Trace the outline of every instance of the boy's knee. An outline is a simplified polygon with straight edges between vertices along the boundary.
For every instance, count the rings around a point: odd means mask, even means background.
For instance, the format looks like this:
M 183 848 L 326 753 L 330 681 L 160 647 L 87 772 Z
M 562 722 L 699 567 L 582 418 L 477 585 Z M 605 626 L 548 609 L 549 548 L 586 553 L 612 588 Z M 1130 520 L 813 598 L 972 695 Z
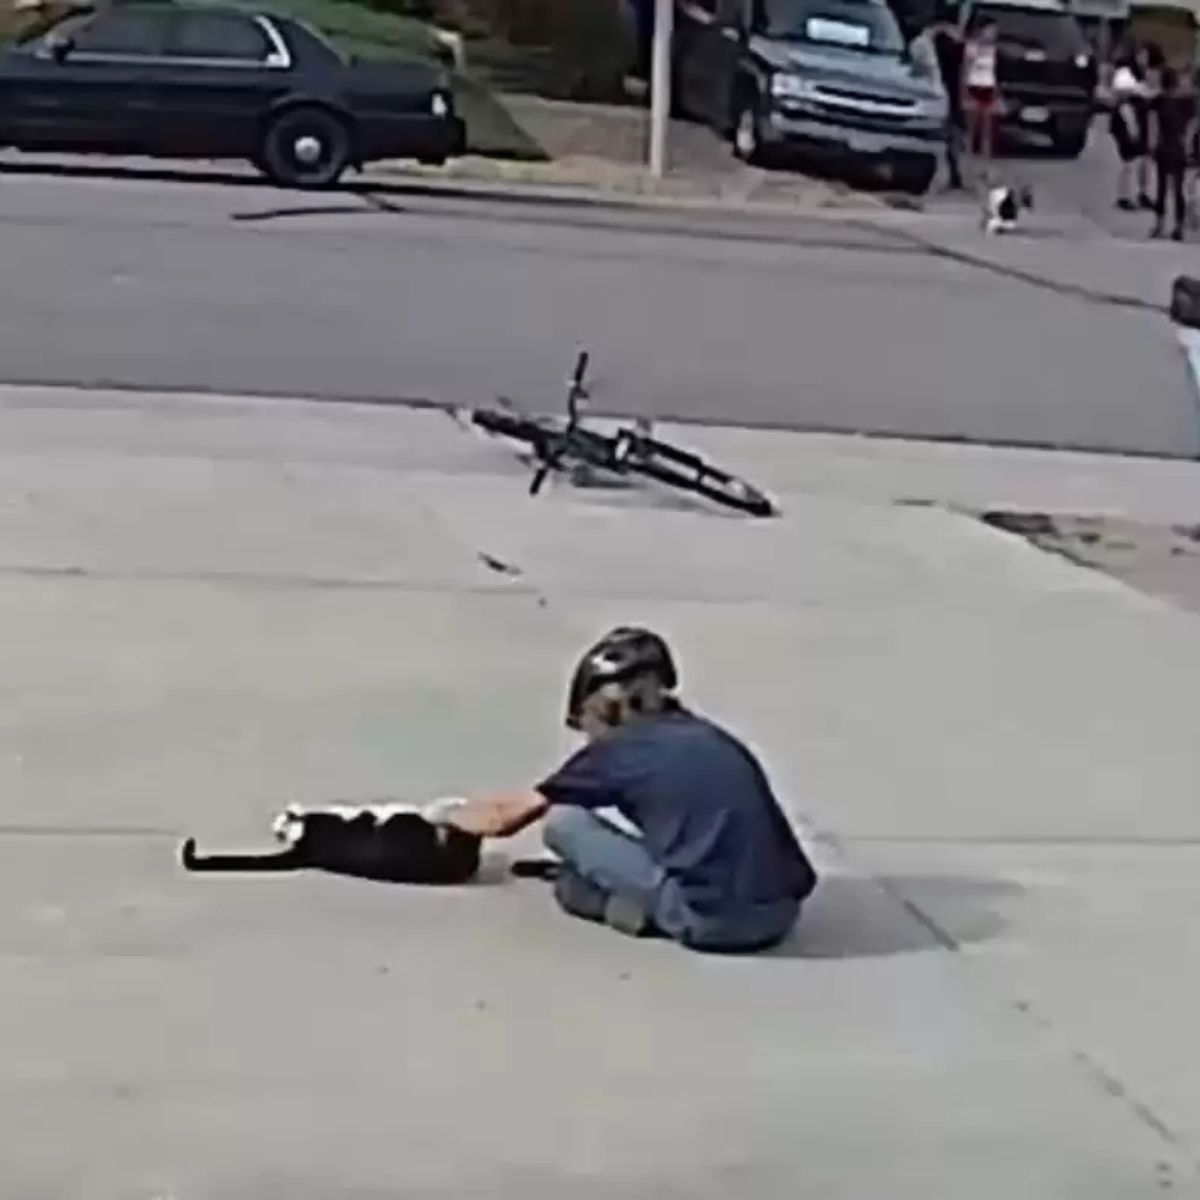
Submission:
M 556 805 L 549 809 L 543 823 L 543 841 L 546 847 L 563 859 L 573 860 L 576 856 L 574 852 L 586 830 L 593 818 L 586 810 L 567 805 Z

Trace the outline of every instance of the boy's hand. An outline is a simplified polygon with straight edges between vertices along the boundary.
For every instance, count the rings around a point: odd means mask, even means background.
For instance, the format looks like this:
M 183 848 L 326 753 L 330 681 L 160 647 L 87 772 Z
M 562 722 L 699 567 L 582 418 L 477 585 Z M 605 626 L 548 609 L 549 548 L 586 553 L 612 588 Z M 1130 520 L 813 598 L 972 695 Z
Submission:
M 469 800 L 449 808 L 444 818 L 445 822 L 479 837 L 506 837 L 515 834 L 541 817 L 549 806 L 547 800 L 539 792 L 525 792 L 505 793 Z

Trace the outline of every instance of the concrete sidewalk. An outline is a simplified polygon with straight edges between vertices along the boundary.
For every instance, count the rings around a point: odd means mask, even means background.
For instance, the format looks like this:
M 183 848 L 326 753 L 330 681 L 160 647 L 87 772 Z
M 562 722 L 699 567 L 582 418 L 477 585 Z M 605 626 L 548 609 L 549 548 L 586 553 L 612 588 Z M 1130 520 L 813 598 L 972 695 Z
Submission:
M 971 509 L 1009 497 L 1050 509 L 1087 502 L 1156 519 L 1196 519 L 1200 470 L 1188 465 L 700 429 L 683 436 L 776 491 L 785 516 L 756 524 L 639 490 L 525 494 L 526 471 L 508 452 L 438 412 L 10 388 L 0 406 L 0 599 L 5 616 L 0 737 L 0 1020 L 9 1031 L 0 1104 L 0 1178 L 14 1199 L 447 1196 L 753 1197 L 1100 1198 L 1200 1195 L 1200 1076 L 1193 1045 L 1199 828 L 1192 711 L 1200 641 L 1196 619 L 946 509 L 893 504 L 915 496 Z M 173 864 L 175 837 L 189 831 L 214 844 L 258 840 L 281 801 L 433 793 L 526 782 L 570 745 L 558 723 L 565 670 L 581 643 L 613 620 L 654 622 L 678 643 L 691 698 L 759 745 L 826 875 L 802 928 L 783 952 L 758 960 L 709 959 L 576 924 L 555 913 L 541 885 L 504 881 L 502 859 L 531 845 L 498 846 L 480 885 L 443 893 L 314 877 L 183 877 Z

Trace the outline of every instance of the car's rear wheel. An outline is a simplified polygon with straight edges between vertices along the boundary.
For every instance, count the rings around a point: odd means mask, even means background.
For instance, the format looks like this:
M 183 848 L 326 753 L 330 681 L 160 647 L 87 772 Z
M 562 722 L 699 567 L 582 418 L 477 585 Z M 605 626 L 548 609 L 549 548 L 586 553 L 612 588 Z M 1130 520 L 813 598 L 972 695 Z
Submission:
M 288 109 L 274 118 L 266 131 L 257 158 L 261 167 L 272 181 L 282 186 L 310 188 L 328 187 L 336 184 L 348 165 L 351 153 L 350 133 L 342 119 L 328 110 L 313 105 Z

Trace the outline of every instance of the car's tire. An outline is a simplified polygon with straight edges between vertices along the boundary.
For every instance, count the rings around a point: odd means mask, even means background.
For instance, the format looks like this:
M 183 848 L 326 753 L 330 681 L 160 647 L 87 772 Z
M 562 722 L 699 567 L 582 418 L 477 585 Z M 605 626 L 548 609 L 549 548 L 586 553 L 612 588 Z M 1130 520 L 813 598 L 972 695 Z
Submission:
M 321 188 L 335 185 L 349 164 L 352 153 L 350 132 L 344 120 L 331 110 L 315 105 L 305 105 L 287 109 L 275 116 L 265 130 L 257 158 L 268 177 L 282 187 Z
M 930 155 L 906 158 L 893 164 L 891 171 L 891 178 L 897 190 L 911 196 L 921 196 L 929 191 L 937 172 L 939 159 Z
M 1052 151 L 1056 156 L 1072 160 L 1080 157 L 1085 149 L 1088 141 L 1089 130 L 1086 126 L 1081 129 L 1077 128 L 1054 132 L 1052 139 Z
M 735 157 L 746 164 L 754 166 L 765 166 L 769 155 L 762 136 L 762 122 L 761 107 L 754 92 L 748 89 L 740 93 L 733 106 L 730 139 Z

